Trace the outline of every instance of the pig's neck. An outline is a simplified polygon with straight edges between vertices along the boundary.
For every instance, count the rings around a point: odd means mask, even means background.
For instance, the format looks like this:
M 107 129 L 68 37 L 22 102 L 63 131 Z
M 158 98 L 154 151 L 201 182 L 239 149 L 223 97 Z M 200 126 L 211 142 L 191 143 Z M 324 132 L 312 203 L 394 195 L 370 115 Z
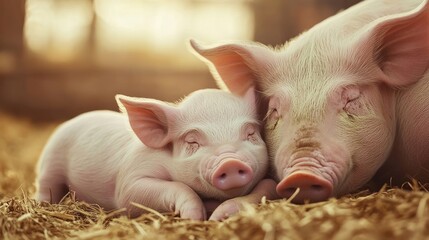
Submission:
M 128 164 L 127 170 L 130 172 L 136 172 L 138 178 L 147 177 L 151 178 L 155 178 L 164 180 L 169 181 L 174 180 L 172 179 L 171 158 L 171 154 L 165 151 L 156 149 L 152 149 L 145 146 L 141 146 L 141 143 L 138 143 L 136 147 L 126 158 L 132 158 L 131 164 Z

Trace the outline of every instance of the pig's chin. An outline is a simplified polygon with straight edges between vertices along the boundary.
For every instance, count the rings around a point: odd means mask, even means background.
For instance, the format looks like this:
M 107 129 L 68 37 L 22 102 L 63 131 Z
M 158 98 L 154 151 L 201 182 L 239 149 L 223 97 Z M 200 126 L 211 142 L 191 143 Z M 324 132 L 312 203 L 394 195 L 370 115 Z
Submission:
M 208 187 L 209 189 L 202 190 L 200 191 L 196 190 L 197 194 L 202 198 L 207 199 L 214 199 L 222 201 L 232 198 L 241 196 L 245 195 L 250 192 L 250 190 L 253 186 L 255 184 L 248 184 L 248 185 L 241 187 L 231 189 L 227 190 L 220 190 L 212 186 Z
M 242 196 L 247 194 L 248 193 L 249 193 L 250 186 L 246 186 L 248 187 L 242 187 L 234 189 L 226 190 L 220 192 L 223 192 L 219 195 L 222 196 L 218 199 L 221 200 L 225 200 L 231 198 Z

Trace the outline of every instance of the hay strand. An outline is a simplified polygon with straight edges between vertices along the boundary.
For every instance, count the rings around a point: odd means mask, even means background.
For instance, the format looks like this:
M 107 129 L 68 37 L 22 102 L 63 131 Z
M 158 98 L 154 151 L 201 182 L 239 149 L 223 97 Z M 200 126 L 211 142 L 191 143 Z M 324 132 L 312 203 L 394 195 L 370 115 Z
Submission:
M 139 208 L 144 210 L 145 211 L 153 214 L 157 216 L 162 220 L 164 221 L 168 219 L 167 218 L 157 211 L 140 204 L 133 202 L 131 202 L 131 206 L 132 205 Z

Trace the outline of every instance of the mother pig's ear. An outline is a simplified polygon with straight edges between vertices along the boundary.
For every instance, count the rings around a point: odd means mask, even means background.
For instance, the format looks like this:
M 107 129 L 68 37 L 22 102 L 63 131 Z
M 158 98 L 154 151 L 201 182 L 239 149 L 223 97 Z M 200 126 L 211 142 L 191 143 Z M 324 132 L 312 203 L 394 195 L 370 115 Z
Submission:
M 134 98 L 121 95 L 116 95 L 116 100 L 122 112 L 127 114 L 131 128 L 140 140 L 147 146 L 153 148 L 162 148 L 172 141 L 171 128 L 172 123 L 176 118 L 179 112 L 177 108 L 164 102 L 158 100 L 143 98 Z
M 252 85 L 250 88 L 248 88 L 243 97 L 243 98 L 245 101 L 251 108 L 254 113 L 257 113 L 257 105 L 258 105 L 256 96 L 255 89 Z
M 399 14 L 392 15 L 381 18 L 375 21 L 365 28 L 360 38 L 361 48 L 367 50 L 371 51 L 378 65 L 382 72 L 382 80 L 392 86 L 399 87 L 408 85 L 417 82 L 429 70 L 429 1 L 425 0 L 420 6 L 411 11 Z
M 214 77 L 217 81 L 219 86 L 224 89 L 227 89 L 233 93 L 240 96 L 244 96 L 249 88 L 253 86 L 257 86 L 260 75 L 268 70 L 274 58 L 273 59 L 274 52 L 266 46 L 255 44 L 250 45 L 244 44 L 226 44 L 213 47 L 203 47 L 194 40 L 190 40 L 190 45 L 195 52 L 208 64 Z

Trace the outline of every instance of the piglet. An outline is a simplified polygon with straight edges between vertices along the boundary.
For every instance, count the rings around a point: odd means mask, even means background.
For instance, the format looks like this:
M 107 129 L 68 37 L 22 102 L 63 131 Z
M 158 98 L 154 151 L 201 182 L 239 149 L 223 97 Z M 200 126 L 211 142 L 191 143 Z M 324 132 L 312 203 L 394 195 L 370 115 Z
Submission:
M 274 176 L 278 182 L 277 193 L 284 198 L 294 197 L 293 201 L 298 203 L 323 201 L 331 197 L 337 197 L 357 190 L 369 182 L 379 185 L 390 181 L 396 185 L 412 178 L 429 183 L 429 0 L 366 0 L 325 20 L 282 46 L 273 49 L 260 44 L 231 43 L 206 48 L 192 40 L 192 46 L 210 66 L 220 84 L 237 94 L 242 95 L 250 88 L 256 87 L 262 100 L 258 110 L 265 114 L 265 135 Z
M 207 214 L 202 199 L 221 201 L 241 196 L 250 192 L 266 173 L 268 163 L 266 146 L 260 135 L 260 125 L 256 115 L 254 90 L 250 89 L 242 98 L 225 91 L 213 89 L 204 89 L 192 93 L 176 105 L 157 100 L 144 98 L 133 98 L 117 94 L 116 99 L 123 113 L 108 111 L 95 111 L 83 114 L 62 124 L 53 134 L 44 149 L 39 161 L 39 168 L 37 180 L 37 200 L 58 203 L 69 190 L 74 191 L 77 199 L 98 204 L 106 209 L 127 208 L 131 216 L 138 216 L 143 211 L 130 203 L 136 202 L 161 212 L 178 212 L 181 217 L 198 220 L 207 219 Z M 221 208 L 215 211 L 217 217 L 228 214 L 229 209 Z

